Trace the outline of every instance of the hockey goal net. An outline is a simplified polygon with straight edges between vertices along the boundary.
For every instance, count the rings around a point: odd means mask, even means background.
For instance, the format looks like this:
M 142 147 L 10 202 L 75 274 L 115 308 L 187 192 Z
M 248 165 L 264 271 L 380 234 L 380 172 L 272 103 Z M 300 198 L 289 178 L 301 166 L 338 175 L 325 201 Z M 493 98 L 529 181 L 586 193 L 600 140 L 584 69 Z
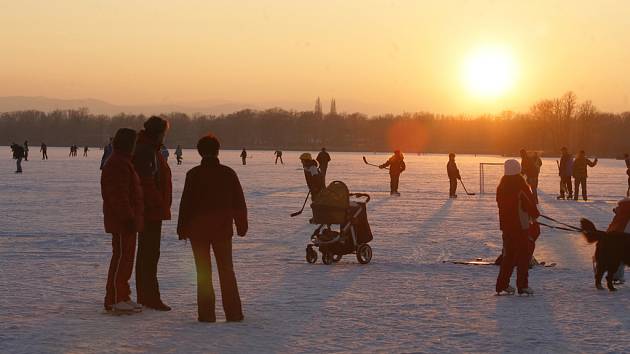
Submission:
M 502 176 L 503 176 L 503 163 L 498 163 L 484 162 L 479 164 L 479 179 L 480 187 L 479 185 L 480 194 L 494 194 Z

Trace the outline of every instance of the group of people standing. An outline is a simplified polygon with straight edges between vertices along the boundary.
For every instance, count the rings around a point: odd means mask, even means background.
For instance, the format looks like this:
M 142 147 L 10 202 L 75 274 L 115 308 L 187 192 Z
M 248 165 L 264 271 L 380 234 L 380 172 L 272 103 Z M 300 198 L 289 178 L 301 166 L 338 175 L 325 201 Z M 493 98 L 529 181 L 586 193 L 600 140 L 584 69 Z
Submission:
M 557 199 L 569 199 L 578 200 L 580 189 L 582 190 L 582 197 L 584 201 L 588 200 L 587 187 L 588 167 L 594 167 L 597 165 L 598 159 L 591 160 L 587 158 L 584 150 L 581 150 L 575 158 L 569 153 L 567 148 L 563 147 L 561 150 L 562 155 L 558 165 L 560 180 L 560 193 Z M 630 169 L 628 160 L 626 158 L 626 166 Z M 572 177 L 574 180 L 574 188 L 572 188 Z M 628 184 L 630 192 L 630 178 Z
M 101 182 L 105 230 L 112 235 L 112 257 L 109 269 L 104 306 L 107 311 L 127 313 L 140 312 L 143 307 L 165 312 L 171 309 L 161 298 L 157 276 L 160 247 L 162 221 L 171 219 L 172 181 L 170 168 L 161 151 L 169 126 L 167 120 L 153 116 L 145 122 L 144 129 L 139 132 L 127 128 L 119 129 L 112 141 L 112 151 L 103 164 Z M 197 272 L 198 320 L 202 322 L 215 322 L 215 299 L 211 276 L 210 249 L 214 250 L 220 281 L 223 305 L 227 321 L 240 321 L 244 319 L 232 261 L 232 248 L 233 222 L 240 237 L 247 233 L 247 209 L 242 189 L 236 173 L 228 167 L 220 164 L 218 158 L 220 143 L 215 136 L 205 136 L 198 141 L 197 149 L 202 158 L 201 164 L 187 173 L 180 206 L 177 230 L 180 239 L 190 239 Z M 135 257 L 137 303 L 131 300 L 130 280 Z

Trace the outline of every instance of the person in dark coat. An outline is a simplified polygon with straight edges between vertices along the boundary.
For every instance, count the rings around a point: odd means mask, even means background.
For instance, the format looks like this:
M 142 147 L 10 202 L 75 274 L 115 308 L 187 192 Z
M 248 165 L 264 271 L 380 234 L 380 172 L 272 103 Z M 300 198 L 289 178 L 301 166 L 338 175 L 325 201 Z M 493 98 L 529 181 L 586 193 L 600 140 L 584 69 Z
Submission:
M 275 160 L 275 164 L 277 164 L 278 160 L 278 158 L 283 166 L 282 151 L 278 150 L 277 150 L 274 152 Z
M 561 158 L 558 166 L 559 170 L 560 182 L 560 194 L 557 199 L 565 199 L 565 193 L 567 198 L 572 200 L 573 197 L 572 176 L 573 172 L 573 157 L 568 152 L 567 147 L 562 147 L 561 152 Z
M 513 294 L 515 290 L 509 284 L 514 267 L 517 267 L 517 286 L 519 294 L 534 294 L 528 283 L 528 273 L 530 260 L 533 254 L 536 239 L 538 235 L 530 231 L 536 230 L 535 220 L 540 214 L 536 206 L 530 188 L 521 175 L 521 167 L 517 160 L 512 159 L 506 161 L 504 165 L 504 174 L 497 189 L 496 199 L 499 211 L 500 228 L 502 232 L 503 246 L 503 255 L 496 284 L 496 293 L 501 294 Z
M 83 157 L 87 157 L 88 155 L 89 148 L 88 146 L 84 146 L 84 148 Z
M 113 147 L 114 151 L 102 170 L 101 179 L 101 192 L 103 200 L 103 209 L 105 232 L 112 234 L 112 256 L 109 267 L 104 304 L 105 309 L 109 311 L 132 312 L 140 311 L 142 307 L 130 299 L 131 294 L 129 282 L 133 269 L 137 232 L 142 231 L 144 223 L 143 218 L 144 210 L 142 189 L 139 178 L 132 163 L 132 157 L 136 143 L 136 132 L 131 129 L 123 128 L 118 130 L 113 141 Z
M 218 155 L 220 144 L 216 137 L 209 135 L 200 139 L 197 145 L 198 152 L 202 157 L 201 164 L 187 173 L 179 210 L 179 217 L 177 231 L 180 239 L 189 239 L 191 242 L 197 273 L 198 322 L 215 322 L 215 298 L 212 279 L 210 249 L 214 253 L 218 270 L 224 311 L 228 322 L 242 321 L 244 317 L 232 260 L 232 246 L 233 224 L 236 225 L 237 234 L 242 237 L 246 235 L 248 228 L 247 209 L 242 188 L 236 173 L 230 168 L 219 163 Z
M 42 160 L 46 160 L 48 159 L 47 150 L 47 146 L 43 141 L 41 144 L 40 151 L 42 154 Z
M 581 150 L 575 160 L 573 166 L 574 188 L 574 200 L 578 200 L 580 185 L 582 188 L 582 196 L 584 201 L 588 200 L 587 195 L 587 179 L 588 175 L 587 171 L 587 167 L 593 167 L 597 165 L 598 159 L 596 158 L 592 161 L 585 156 L 585 152 Z
M 12 158 L 15 159 L 16 159 L 16 148 L 18 145 L 14 142 L 12 142 L 10 146 L 10 147 L 12 154 Z
M 177 165 L 181 165 L 182 164 L 183 156 L 183 151 L 181 145 L 177 145 L 176 150 L 175 148 L 175 153 L 177 164 Z
M 538 198 L 537 194 L 538 180 L 542 163 L 542 161 L 536 152 L 534 152 L 531 157 L 525 149 L 520 150 L 521 159 L 522 174 L 526 176 L 526 181 L 530 187 L 533 195 L 535 203 L 538 204 Z
M 242 160 L 242 165 L 246 165 L 247 155 L 248 155 L 246 150 L 244 147 L 240 155 L 240 156 Z
M 316 161 L 312 159 L 311 153 L 304 153 L 300 155 L 300 160 L 302 164 L 307 185 L 311 194 L 311 199 L 314 200 L 315 198 L 325 187 L 324 181 L 320 170 Z
M 171 216 L 170 208 L 172 201 L 172 182 L 171 171 L 164 157 L 160 151 L 169 126 L 168 121 L 156 116 L 152 116 L 144 124 L 145 129 L 140 131 L 133 159 L 133 164 L 140 178 L 144 197 L 144 224 L 143 231 L 139 233 L 136 267 L 136 282 L 138 302 L 146 307 L 162 311 L 168 311 L 172 309 L 163 302 L 160 295 L 157 274 L 157 269 L 160 253 L 161 230 L 163 220 L 170 220 Z
M 28 161 L 29 147 L 28 140 L 25 140 L 23 147 L 24 147 L 24 161 Z
M 326 185 L 325 181 L 327 172 L 328 165 L 331 160 L 331 158 L 329 154 L 326 150 L 326 148 L 322 148 L 320 152 L 318 154 L 316 158 L 317 163 L 318 161 L 320 171 L 322 175 L 322 179 L 325 186 Z
M 103 155 L 101 160 L 100 169 L 102 170 L 105 164 L 111 155 L 113 151 L 112 142 L 113 138 L 110 137 L 109 139 L 109 143 L 104 147 L 103 151 Z
M 447 164 L 447 173 L 449 180 L 449 198 L 457 198 L 456 189 L 457 191 L 458 180 L 462 180 L 461 179 L 460 173 L 456 164 L 455 159 L 456 155 L 453 153 L 449 153 L 449 160 Z
M 23 172 L 21 163 L 25 155 L 25 151 L 23 147 L 22 146 L 17 144 L 13 144 L 13 151 L 14 157 L 16 160 L 16 169 L 15 173 L 21 173 Z
M 378 167 L 382 169 L 389 167 L 390 181 L 390 195 L 400 196 L 400 193 L 398 191 L 400 174 L 407 168 L 404 161 L 404 157 L 400 150 L 395 150 L 393 155 L 383 164 Z

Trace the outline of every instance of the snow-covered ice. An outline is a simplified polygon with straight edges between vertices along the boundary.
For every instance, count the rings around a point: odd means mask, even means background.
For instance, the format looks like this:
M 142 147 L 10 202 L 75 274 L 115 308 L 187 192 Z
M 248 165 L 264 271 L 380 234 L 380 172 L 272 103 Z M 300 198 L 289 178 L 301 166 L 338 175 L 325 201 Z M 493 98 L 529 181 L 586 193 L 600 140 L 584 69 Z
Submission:
M 35 148 L 31 149 L 31 161 L 24 162 L 24 175 L 13 175 L 15 167 L 8 148 L 0 148 L 0 353 L 111 353 L 381 352 L 627 352 L 630 348 L 630 285 L 620 286 L 617 294 L 594 289 L 591 259 L 594 248 L 576 234 L 544 229 L 535 253 L 537 259 L 559 264 L 554 268 L 537 268 L 530 272 L 530 283 L 536 292 L 535 297 L 494 297 L 497 267 L 442 264 L 441 260 L 494 259 L 502 250 L 494 195 L 467 196 L 460 189 L 458 200 L 449 200 L 444 155 L 406 155 L 408 170 L 401 176 L 401 197 L 389 197 L 387 173 L 363 164 L 360 153 L 333 153 L 327 180 L 344 180 L 352 191 L 370 193 L 369 216 L 374 235 L 374 256 L 370 265 L 359 265 L 354 257 L 347 256 L 337 265 L 306 264 L 303 252 L 314 226 L 307 223 L 311 211 L 292 219 L 289 214 L 299 209 L 306 193 L 303 174 L 298 165 L 298 152 L 285 152 L 285 165 L 274 165 L 272 151 L 252 151 L 247 166 L 240 166 L 239 151 L 223 151 L 220 160 L 237 171 L 245 190 L 250 220 L 249 235 L 234 240 L 235 265 L 246 318 L 243 323 L 202 324 L 196 321 L 195 271 L 189 243 L 178 241 L 175 232 L 177 210 L 186 171 L 200 161 L 193 150 L 184 150 L 184 164 L 177 167 L 171 154 L 174 190 L 174 220 L 165 223 L 159 272 L 162 297 L 174 310 L 165 314 L 148 310 L 139 315 L 116 317 L 101 314 L 111 239 L 103 230 L 99 181 L 100 151 L 91 151 L 90 157 L 67 158 L 67 149 L 49 148 L 50 161 L 40 161 Z M 540 184 L 541 212 L 576 225 L 580 216 L 591 218 L 601 227 L 608 226 L 616 200 L 626 193 L 626 179 L 624 161 L 603 160 L 590 171 L 589 186 L 592 202 L 556 201 L 559 184 L 555 159 L 545 159 Z M 479 190 L 479 162 L 502 162 L 500 157 L 458 156 L 458 164 L 470 192 Z M 369 153 L 366 158 L 380 164 L 388 155 Z M 217 316 L 224 318 L 218 301 Z

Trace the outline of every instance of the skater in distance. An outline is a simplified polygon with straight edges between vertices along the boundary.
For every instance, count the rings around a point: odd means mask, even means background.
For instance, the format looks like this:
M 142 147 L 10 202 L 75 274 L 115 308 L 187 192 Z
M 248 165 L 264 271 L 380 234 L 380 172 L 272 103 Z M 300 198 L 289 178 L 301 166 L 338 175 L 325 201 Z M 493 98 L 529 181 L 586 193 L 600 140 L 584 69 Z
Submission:
M 378 167 L 382 169 L 389 167 L 390 181 L 390 195 L 395 196 L 400 196 L 400 193 L 398 191 L 400 175 L 405 171 L 406 167 L 404 160 L 404 157 L 400 150 L 395 150 L 393 155 L 384 163 Z

